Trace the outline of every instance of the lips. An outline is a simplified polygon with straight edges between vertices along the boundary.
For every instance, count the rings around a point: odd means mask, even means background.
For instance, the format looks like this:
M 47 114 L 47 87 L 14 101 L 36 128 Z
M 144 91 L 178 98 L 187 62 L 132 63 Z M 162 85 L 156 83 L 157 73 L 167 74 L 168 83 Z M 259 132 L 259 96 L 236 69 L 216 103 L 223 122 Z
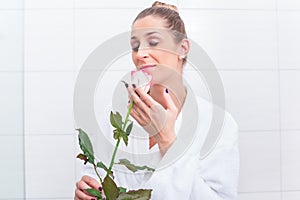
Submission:
M 139 70 L 143 70 L 149 68 L 154 67 L 157 65 L 145 64 L 147 65 L 142 65 L 139 69 Z

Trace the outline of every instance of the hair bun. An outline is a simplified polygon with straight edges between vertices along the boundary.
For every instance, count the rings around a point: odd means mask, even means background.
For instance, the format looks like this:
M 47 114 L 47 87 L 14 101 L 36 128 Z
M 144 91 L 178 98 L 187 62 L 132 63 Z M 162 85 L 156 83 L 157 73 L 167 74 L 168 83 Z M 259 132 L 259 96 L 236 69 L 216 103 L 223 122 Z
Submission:
M 169 4 L 158 1 L 155 1 L 152 5 L 152 7 L 162 7 L 170 9 L 175 11 L 178 12 L 178 10 L 176 6 L 174 5 Z

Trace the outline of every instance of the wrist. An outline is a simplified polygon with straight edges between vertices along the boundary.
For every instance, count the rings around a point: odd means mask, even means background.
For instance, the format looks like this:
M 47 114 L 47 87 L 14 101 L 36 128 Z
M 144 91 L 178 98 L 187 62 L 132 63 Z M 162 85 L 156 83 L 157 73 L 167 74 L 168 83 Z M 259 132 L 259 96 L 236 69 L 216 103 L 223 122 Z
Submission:
M 176 136 L 174 133 L 174 136 L 170 137 L 166 140 L 161 140 L 158 142 L 158 146 L 163 157 L 165 154 L 175 141 L 176 140 Z

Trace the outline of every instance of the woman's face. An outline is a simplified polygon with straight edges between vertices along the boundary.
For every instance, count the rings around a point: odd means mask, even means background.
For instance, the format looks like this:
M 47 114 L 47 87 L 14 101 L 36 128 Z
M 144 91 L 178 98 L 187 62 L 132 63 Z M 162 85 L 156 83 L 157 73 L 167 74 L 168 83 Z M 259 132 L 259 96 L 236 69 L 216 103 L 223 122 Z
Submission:
M 180 58 L 179 50 L 180 48 L 180 42 L 176 43 L 173 35 L 170 30 L 166 28 L 166 24 L 165 20 L 158 17 L 152 16 L 148 16 L 141 19 L 139 19 L 132 25 L 131 38 L 130 42 L 132 49 L 132 58 L 135 65 L 137 69 L 141 69 L 149 74 L 153 77 L 152 81 L 162 83 L 167 80 L 170 75 L 170 70 L 180 75 L 182 74 L 182 61 Z

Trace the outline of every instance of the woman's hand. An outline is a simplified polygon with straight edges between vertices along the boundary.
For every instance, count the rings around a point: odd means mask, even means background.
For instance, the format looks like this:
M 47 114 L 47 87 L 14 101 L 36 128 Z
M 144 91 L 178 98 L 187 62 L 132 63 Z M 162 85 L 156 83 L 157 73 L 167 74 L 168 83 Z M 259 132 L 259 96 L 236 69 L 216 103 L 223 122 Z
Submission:
M 81 180 L 76 183 L 76 187 L 74 200 L 92 200 L 92 199 L 96 200 L 96 197 L 92 196 L 85 191 L 85 190 L 89 188 L 93 188 L 102 192 L 102 193 L 104 197 L 104 193 L 103 191 L 100 183 L 95 179 L 89 176 L 86 176 L 86 175 L 82 177 Z
M 165 108 L 144 91 L 140 88 L 136 88 L 128 87 L 129 97 L 130 97 L 130 101 L 134 101 L 134 105 L 130 113 L 133 118 L 148 132 L 150 136 L 153 136 L 159 147 L 163 156 L 165 153 L 175 140 L 176 139 L 175 128 L 175 122 L 178 114 L 178 110 L 173 101 L 169 93 L 168 93 L 163 90 L 162 94 L 162 98 L 165 105 Z

